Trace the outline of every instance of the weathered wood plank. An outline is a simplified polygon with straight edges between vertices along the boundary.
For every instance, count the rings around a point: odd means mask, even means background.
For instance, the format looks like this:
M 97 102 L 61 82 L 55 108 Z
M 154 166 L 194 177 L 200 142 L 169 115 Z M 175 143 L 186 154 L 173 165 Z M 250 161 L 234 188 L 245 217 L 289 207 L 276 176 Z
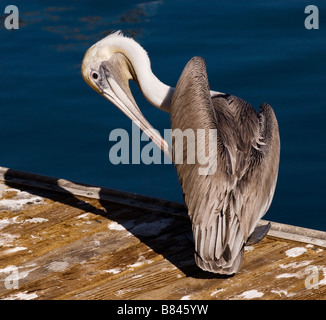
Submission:
M 64 179 L 60 179 L 33 174 L 14 170 L 3 167 L 0 167 L 0 182 L 4 183 L 10 186 L 34 187 L 37 191 L 47 190 L 51 191 L 56 196 L 62 193 L 71 195 L 76 197 L 81 196 L 90 199 L 95 199 L 103 201 L 107 201 L 113 204 L 141 209 L 142 211 L 155 212 L 177 216 L 188 220 L 187 210 L 184 204 L 177 203 L 136 194 L 106 188 L 96 187 L 68 181 Z M 326 232 L 299 227 L 275 222 L 271 222 L 271 228 L 268 234 L 272 236 L 279 237 L 291 240 L 314 244 L 324 247 L 326 247 Z M 269 221 L 261 220 L 260 224 L 265 224 Z
M 23 274 L 28 273 L 28 277 L 20 279 L 20 290 L 41 294 L 43 298 L 48 298 L 48 291 L 52 298 L 63 293 L 66 288 L 64 284 L 58 288 L 58 281 L 63 284 L 67 273 L 69 286 L 85 288 L 88 284 L 81 281 L 83 275 L 88 275 L 86 283 L 92 279 L 91 275 L 99 274 L 107 281 L 111 272 L 114 277 L 116 269 L 123 273 L 129 272 L 134 270 L 140 259 L 147 259 L 150 251 L 154 258 L 159 256 L 162 260 L 162 256 L 150 249 L 135 236 L 144 238 L 160 237 L 160 232 L 170 225 L 171 230 L 181 225 L 172 217 L 161 217 L 157 215 L 149 215 L 130 209 L 124 210 L 111 209 L 111 203 L 105 203 L 105 208 L 101 205 L 105 215 L 109 215 L 119 223 L 100 215 L 91 213 L 76 207 L 69 198 L 61 198 L 62 203 L 53 201 L 48 199 L 37 205 L 25 204 L 24 210 L 16 211 L 14 216 L 9 218 L 6 210 L 2 211 L 2 215 L 7 215 L 8 226 L 3 227 L 7 234 L 13 234 L 19 225 L 19 237 L 11 244 L 12 248 L 22 248 L 23 244 L 26 249 L 19 254 L 12 252 L 4 252 L 0 261 L 2 265 L 15 264 Z M 28 226 L 26 217 L 30 219 L 45 219 L 33 227 Z M 76 272 L 76 266 L 84 266 L 82 275 Z M 141 243 L 145 252 L 139 253 L 136 246 Z M 15 293 L 3 289 L 2 293 L 8 296 Z M 154 239 L 153 244 L 159 251 L 160 241 L 156 244 Z M 106 270 L 98 270 L 98 267 L 102 267 L 105 260 Z M 74 274 L 74 285 L 69 274 Z M 97 206 L 92 199 L 92 207 Z M 99 266 L 93 263 L 95 258 Z M 31 246 L 34 250 L 26 250 Z M 125 246 L 129 252 L 124 252 Z M 91 271 L 86 268 L 89 264 Z M 168 241 L 172 245 L 172 238 Z M 168 247 L 165 251 L 172 251 Z M 67 206 L 68 201 L 72 206 Z M 11 189 L 11 193 L 17 192 Z M 123 250 L 122 254 L 117 252 Z M 58 280 L 58 271 L 60 280 Z
M 81 196 L 92 199 L 99 199 L 126 206 L 129 206 L 152 212 L 158 212 L 171 214 L 187 218 L 187 211 L 185 205 L 160 199 L 153 198 L 145 196 L 112 189 L 97 187 L 68 181 L 64 179 L 60 179 L 22 172 L 2 167 L 0 167 L 0 180 L 8 185 L 23 186 L 34 187 L 38 189 L 47 190 L 57 193 L 66 193 L 77 196 Z
M 272 223 L 272 232 L 261 242 L 253 246 L 246 247 L 244 263 L 239 273 L 232 277 L 222 277 L 201 271 L 194 263 L 190 222 L 182 206 L 158 200 L 143 197 L 106 190 L 99 189 L 98 197 L 94 195 L 96 190 L 66 182 L 59 186 L 58 179 L 36 176 L 36 181 L 32 179 L 33 175 L 0 169 L 0 202 L 0 299 L 206 299 L 326 299 L 326 251 L 324 247 L 326 237 L 324 232 Z M 11 274 L 10 266 L 17 267 L 19 288 L 6 288 L 6 282 Z M 315 279 L 315 287 L 308 286 Z M 64 191 L 62 185 L 70 189 Z M 89 191 L 91 197 L 85 197 Z M 314 271 L 315 278 L 310 277 Z M 146 204 L 141 207 L 142 200 Z

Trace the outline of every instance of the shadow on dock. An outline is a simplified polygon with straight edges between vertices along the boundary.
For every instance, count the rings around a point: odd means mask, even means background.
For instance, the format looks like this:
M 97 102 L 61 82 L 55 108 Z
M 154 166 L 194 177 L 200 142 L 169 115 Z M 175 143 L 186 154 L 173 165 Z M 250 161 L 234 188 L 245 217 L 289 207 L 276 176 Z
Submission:
M 122 226 L 133 235 L 158 254 L 160 254 L 188 277 L 198 278 L 196 279 L 228 278 L 229 276 L 214 275 L 214 274 L 202 271 L 195 263 L 193 255 L 194 251 L 194 247 L 191 239 L 192 235 L 191 224 L 184 205 L 167 201 L 105 188 L 99 188 L 83 184 L 73 183 L 65 180 L 41 176 L 17 171 L 10 169 L 0 168 L 1 178 L 7 186 L 21 190 L 40 197 L 46 198 L 83 211 L 98 215 L 115 222 Z M 161 224 L 163 220 L 171 223 L 167 223 L 167 227 L 155 234 L 155 230 L 142 234 L 140 226 L 155 226 L 155 223 Z M 94 204 L 90 203 L 89 197 L 94 198 Z M 131 219 L 134 223 L 129 223 Z

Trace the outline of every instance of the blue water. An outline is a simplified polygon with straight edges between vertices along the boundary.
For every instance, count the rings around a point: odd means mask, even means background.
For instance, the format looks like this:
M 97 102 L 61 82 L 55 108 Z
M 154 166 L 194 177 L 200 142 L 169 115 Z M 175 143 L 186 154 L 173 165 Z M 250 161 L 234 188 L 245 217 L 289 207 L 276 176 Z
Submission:
M 326 132 L 326 1 L 307 2 L 302 0 L 290 1 L 171 1 L 167 0 L 147 2 L 121 0 L 117 1 L 65 1 L 53 0 L 41 1 L 5 0 L 0 2 L 0 16 L 8 4 L 16 4 L 20 11 L 20 30 L 9 31 L 4 28 L 4 14 L 0 19 L 0 166 L 153 196 L 182 202 L 182 194 L 173 165 L 112 165 L 109 160 L 109 149 L 115 143 L 109 141 L 109 133 L 116 128 L 123 128 L 131 133 L 131 122 L 124 114 L 86 85 L 80 74 L 80 64 L 87 48 L 113 30 L 121 29 L 136 39 L 147 51 L 151 60 L 153 72 L 165 83 L 174 86 L 188 60 L 195 55 L 201 55 L 206 61 L 211 89 L 234 94 L 245 99 L 257 108 L 264 100 L 272 105 L 279 121 L 282 149 L 278 184 L 272 205 L 265 218 L 270 220 L 312 228 L 326 230 Z M 136 101 L 153 126 L 161 131 L 170 127 L 168 115 L 151 106 L 133 84 L 132 88 Z M 309 3 L 319 7 L 319 30 L 307 30 L 304 26 L 304 9 Z

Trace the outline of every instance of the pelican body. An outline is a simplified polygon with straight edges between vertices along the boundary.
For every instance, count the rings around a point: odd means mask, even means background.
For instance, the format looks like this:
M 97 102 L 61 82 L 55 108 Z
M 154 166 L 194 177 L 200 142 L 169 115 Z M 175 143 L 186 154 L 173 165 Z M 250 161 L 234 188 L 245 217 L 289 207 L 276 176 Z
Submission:
M 123 36 L 121 32 L 116 32 L 99 41 L 86 52 L 82 65 L 82 74 L 86 82 L 93 88 L 123 111 L 132 121 L 136 121 L 140 128 L 151 132 L 150 137 L 164 152 L 171 156 L 167 143 L 153 128 L 144 117 L 133 98 L 128 83 L 129 79 L 135 81 L 148 101 L 157 108 L 170 113 L 170 117 L 172 130 L 179 129 L 183 132 L 189 129 L 195 130 L 199 129 L 214 130 L 216 142 L 213 146 L 206 141 L 195 139 L 194 144 L 206 143 L 204 150 L 216 156 L 214 174 L 197 174 L 201 164 L 197 161 L 188 163 L 187 152 L 183 152 L 183 161 L 178 161 L 175 165 L 192 225 L 196 263 L 202 269 L 213 273 L 232 275 L 240 270 L 243 258 L 244 246 L 249 242 L 259 241 L 267 233 L 269 226 L 263 227 L 263 232 L 257 237 L 257 223 L 264 216 L 271 204 L 277 181 L 280 153 L 280 141 L 278 125 L 273 109 L 266 103 L 261 104 L 259 114 L 251 105 L 236 96 L 210 90 L 204 59 L 197 57 L 192 58 L 184 68 L 175 88 L 162 83 L 152 72 L 147 52 L 134 40 Z M 182 148 L 187 149 L 186 140 Z M 173 147 L 172 158 L 176 153 Z

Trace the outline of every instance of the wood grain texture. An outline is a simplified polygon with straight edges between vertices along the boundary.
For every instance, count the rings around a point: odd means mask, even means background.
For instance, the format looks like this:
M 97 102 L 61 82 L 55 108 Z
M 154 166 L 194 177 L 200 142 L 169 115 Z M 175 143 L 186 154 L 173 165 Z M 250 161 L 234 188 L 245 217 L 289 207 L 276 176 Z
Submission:
M 0 183 L 0 299 L 326 299 L 326 249 L 320 246 L 269 235 L 256 245 L 246 247 L 244 261 L 239 273 L 231 277 L 214 275 L 200 270 L 194 262 L 190 220 L 182 213 L 182 206 L 171 203 L 166 211 L 164 207 L 166 202 L 153 199 L 155 207 L 163 207 L 156 211 L 146 205 L 141 210 L 140 201 L 151 202 L 149 197 L 135 197 L 136 206 L 119 203 L 100 198 L 91 198 L 70 193 L 33 186 L 2 179 Z M 317 271 L 317 287 L 307 289 L 307 277 L 312 274 L 312 270 Z M 18 288 L 11 288 L 12 280 L 15 274 Z M 317 235 L 323 237 L 324 233 L 318 230 Z

